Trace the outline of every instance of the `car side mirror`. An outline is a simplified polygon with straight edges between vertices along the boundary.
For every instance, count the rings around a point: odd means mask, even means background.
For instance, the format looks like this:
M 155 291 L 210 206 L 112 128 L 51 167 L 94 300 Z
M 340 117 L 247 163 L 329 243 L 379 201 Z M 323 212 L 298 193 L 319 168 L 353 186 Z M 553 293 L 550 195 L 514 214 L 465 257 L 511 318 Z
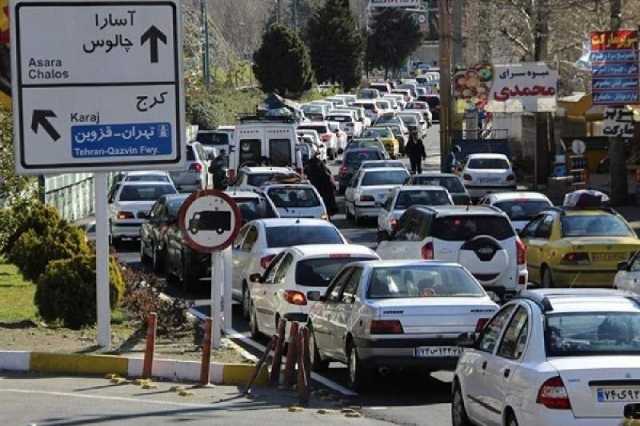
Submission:
M 308 292 L 307 293 L 307 300 L 310 301 L 315 302 L 319 302 L 323 301 L 323 296 L 320 291 L 310 291 Z
M 477 335 L 474 333 L 464 333 L 460 335 L 459 335 L 457 339 L 457 346 L 464 348 L 471 348 L 475 347 L 477 339 Z
M 620 271 L 627 271 L 629 268 L 629 263 L 626 261 L 622 261 L 624 262 L 619 262 L 617 265 L 617 270 Z
M 264 280 L 262 275 L 258 273 L 251 274 L 249 278 L 251 282 L 256 283 L 264 283 Z

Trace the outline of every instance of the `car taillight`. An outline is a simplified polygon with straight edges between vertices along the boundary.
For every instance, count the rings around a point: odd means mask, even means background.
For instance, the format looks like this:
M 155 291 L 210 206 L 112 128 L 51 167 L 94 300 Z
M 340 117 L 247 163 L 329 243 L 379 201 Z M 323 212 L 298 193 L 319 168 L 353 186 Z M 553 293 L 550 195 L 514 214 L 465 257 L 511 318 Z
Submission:
M 464 174 L 463 177 L 464 180 L 472 181 L 473 180 L 471 175 L 467 174 Z
M 117 214 L 117 219 L 121 220 L 124 219 L 134 219 L 135 217 L 133 213 L 131 212 L 123 211 L 119 211 Z
M 403 329 L 401 324 L 399 320 L 372 320 L 370 324 L 370 334 L 403 334 Z
M 526 264 L 527 260 L 527 249 L 523 242 L 519 239 L 516 240 L 517 258 L 517 263 L 520 265 Z
M 371 195 L 361 195 L 360 200 L 362 202 L 375 202 L 375 198 Z
M 347 166 L 342 166 L 339 170 L 339 174 L 340 176 L 344 176 L 346 175 L 348 170 Z
M 283 297 L 286 302 L 290 304 L 302 306 L 307 305 L 307 300 L 305 294 L 301 292 L 292 290 L 288 290 L 283 293 Z
M 203 168 L 202 164 L 198 163 L 192 163 L 189 168 L 190 171 L 198 172 L 198 173 L 202 172 Z
M 507 176 L 506 180 L 509 181 L 513 181 L 515 178 L 515 176 L 511 174 Z
M 269 265 L 275 256 L 275 254 L 271 255 L 269 255 L 265 256 L 260 259 L 260 264 L 263 269 L 267 269 Z
M 578 264 L 583 265 L 591 263 L 589 259 L 588 253 L 584 252 L 572 252 L 564 255 L 562 259 L 562 263 L 574 265 Z
M 432 242 L 429 242 L 422 247 L 421 252 L 422 258 L 425 260 L 430 260 L 434 259 L 434 247 Z
M 482 331 L 489 320 L 489 318 L 479 318 L 477 322 L 475 331 L 476 333 L 480 333 Z
M 539 390 L 536 402 L 550 409 L 571 409 L 571 405 L 567 391 L 560 377 L 556 376 L 545 381 Z

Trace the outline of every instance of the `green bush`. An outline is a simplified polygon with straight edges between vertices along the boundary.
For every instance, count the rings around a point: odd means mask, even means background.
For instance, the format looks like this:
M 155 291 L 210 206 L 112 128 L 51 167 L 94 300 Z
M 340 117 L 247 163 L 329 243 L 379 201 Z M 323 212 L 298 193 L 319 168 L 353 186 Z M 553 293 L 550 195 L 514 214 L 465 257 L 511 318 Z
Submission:
M 95 256 L 85 254 L 68 259 L 51 261 L 38 281 L 35 302 L 41 317 L 47 321 L 60 321 L 66 327 L 75 329 L 96 323 L 96 289 Z M 110 284 L 110 304 L 112 309 L 119 305 L 123 297 L 125 286 L 121 270 L 116 260 L 112 257 L 109 264 Z
M 7 260 L 16 265 L 24 277 L 29 280 L 36 281 L 45 270 L 50 261 L 70 258 L 74 256 L 91 254 L 83 231 L 61 219 L 55 208 L 38 203 L 34 203 L 12 208 L 14 230 L 6 239 L 3 250 Z

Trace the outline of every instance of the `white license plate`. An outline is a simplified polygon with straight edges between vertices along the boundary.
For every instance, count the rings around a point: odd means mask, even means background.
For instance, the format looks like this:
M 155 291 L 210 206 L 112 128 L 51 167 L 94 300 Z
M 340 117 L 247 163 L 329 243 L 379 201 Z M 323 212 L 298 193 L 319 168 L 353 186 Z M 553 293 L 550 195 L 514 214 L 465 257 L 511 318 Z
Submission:
M 433 347 L 419 347 L 415 349 L 415 356 L 419 358 L 442 357 L 459 357 L 462 353 L 462 347 L 442 346 L 435 346 Z
M 500 179 L 498 178 L 480 178 L 479 181 L 481 183 L 499 183 L 500 181 Z
M 604 403 L 638 402 L 640 402 L 640 387 L 631 387 L 627 388 L 619 387 L 613 388 L 596 388 L 596 394 L 597 402 Z

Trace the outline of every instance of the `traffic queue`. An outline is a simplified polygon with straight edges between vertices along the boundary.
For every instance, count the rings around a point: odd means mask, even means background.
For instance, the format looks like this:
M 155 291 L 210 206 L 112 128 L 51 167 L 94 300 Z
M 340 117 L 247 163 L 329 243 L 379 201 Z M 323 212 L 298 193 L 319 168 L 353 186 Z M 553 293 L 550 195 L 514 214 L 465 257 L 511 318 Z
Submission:
M 347 365 L 349 386 L 363 391 L 377 376 L 408 369 L 454 371 L 452 390 L 452 424 L 519 425 L 617 425 L 624 411 L 640 408 L 640 297 L 637 285 L 640 274 L 640 241 L 629 223 L 607 204 L 607 195 L 589 189 L 568 194 L 561 206 L 556 206 L 542 193 L 517 191 L 517 178 L 509 157 L 498 153 L 469 153 L 451 173 L 409 171 L 400 159 L 417 142 L 422 148 L 410 162 L 422 164 L 424 149 L 422 141 L 435 116 L 427 102 L 413 99 L 411 89 L 394 89 L 382 96 L 379 87 L 363 89 L 358 95 L 338 95 L 301 106 L 306 119 L 287 117 L 244 117 L 238 124 L 202 133 L 192 147 L 191 181 L 182 175 L 151 172 L 125 174 L 114 186 L 110 197 L 113 243 L 126 238 L 140 238 L 141 261 L 193 292 L 210 285 L 211 261 L 184 244 L 177 218 L 189 182 L 199 182 L 199 189 L 218 187 L 236 201 L 242 214 L 242 226 L 232 246 L 233 298 L 239 302 L 254 338 L 275 333 L 280 320 L 293 312 L 310 330 L 309 350 L 314 371 L 325 371 L 333 361 Z M 341 204 L 346 218 L 357 226 L 376 227 L 376 249 L 351 243 L 331 221 Z M 325 163 L 331 161 L 340 168 L 335 180 Z M 336 194 L 344 194 L 343 203 L 336 202 Z

